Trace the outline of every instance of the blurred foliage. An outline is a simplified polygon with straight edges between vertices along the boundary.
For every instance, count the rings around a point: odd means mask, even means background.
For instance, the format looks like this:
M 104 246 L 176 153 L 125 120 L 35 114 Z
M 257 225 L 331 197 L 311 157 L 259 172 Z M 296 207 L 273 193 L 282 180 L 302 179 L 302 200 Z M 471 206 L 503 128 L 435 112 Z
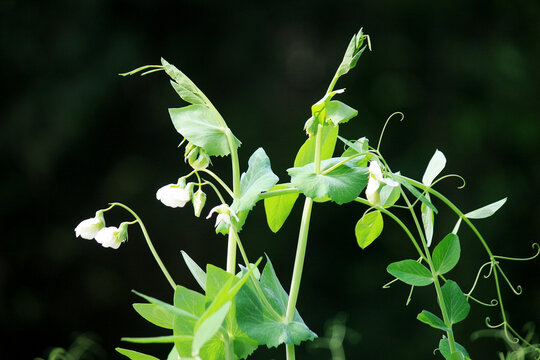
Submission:
M 26 345 L 1 348 L 0 358 L 33 358 L 54 344 L 64 344 L 74 330 L 99 333 L 110 358 L 122 335 L 140 336 L 148 329 L 130 307 L 133 288 L 166 300 L 169 289 L 138 234 L 132 233 L 128 245 L 115 252 L 74 237 L 73 227 L 112 200 L 127 203 L 141 215 L 172 274 L 184 283 L 191 278 L 179 255 L 183 248 L 197 261 L 224 265 L 225 240 L 214 236 L 212 223 L 194 218 L 189 210 L 169 210 L 155 200 L 154 190 L 187 172 L 166 108 L 178 106 L 179 100 L 162 76 L 123 79 L 116 74 L 166 58 L 187 73 L 208 95 L 243 142 L 240 154 L 243 167 L 256 147 L 263 146 L 272 160 L 272 167 L 283 180 L 304 137 L 302 127 L 313 103 L 323 95 L 351 35 L 361 26 L 372 36 L 373 52 L 363 55 L 356 70 L 339 85 L 347 88 L 344 100 L 359 110 L 359 115 L 344 128 L 345 136 L 377 138 L 386 117 L 395 111 L 405 112 L 405 122 L 390 124 L 381 150 L 402 172 L 419 177 L 436 147 L 447 155 L 449 169 L 467 178 L 467 188 L 456 191 L 453 182 L 440 185 L 466 211 L 507 196 L 510 200 L 496 217 L 478 225 L 499 255 L 528 256 L 531 242 L 539 240 L 540 208 L 534 198 L 540 179 L 539 145 L 540 53 L 540 3 L 534 0 L 502 1 L 365 1 L 308 1 L 261 3 L 255 2 L 169 1 L 138 2 L 93 0 L 47 2 L 4 0 L 0 2 L 0 43 L 4 93 L 1 106 L 0 141 L 2 179 L 0 208 L 4 233 L 0 258 L 0 315 L 5 343 Z M 322 334 L 325 321 L 341 311 L 348 314 L 347 326 L 361 334 L 361 341 L 347 349 L 348 357 L 404 358 L 396 349 L 424 358 L 433 350 L 419 345 L 419 339 L 431 339 L 424 344 L 436 343 L 435 334 L 414 319 L 420 309 L 414 299 L 406 308 L 407 287 L 380 288 L 388 280 L 385 265 L 414 251 L 397 227 L 388 226 L 380 240 L 366 251 L 359 250 L 354 239 L 354 224 L 363 210 L 352 204 L 337 208 L 324 203 L 314 209 L 308 255 L 298 307 L 311 328 Z M 285 287 L 292 268 L 300 208 L 277 236 L 266 229 L 263 209 L 256 208 L 242 236 L 252 258 L 268 252 Z M 540 288 L 537 283 L 538 263 L 508 264 L 508 274 L 525 288 L 522 297 L 506 294 L 510 320 L 518 327 L 528 321 L 539 323 Z M 465 236 L 462 243 L 465 257 L 453 276 L 467 280 L 485 258 L 478 243 Z M 484 327 L 485 309 L 473 305 L 471 318 L 456 330 L 466 335 Z M 488 339 L 464 344 L 478 360 L 495 358 L 485 350 Z M 317 219 L 331 217 L 342 233 L 319 226 Z M 439 238 L 454 225 L 455 218 L 438 221 Z M 504 351 L 504 344 L 489 339 L 490 349 Z M 228 171 L 229 161 L 216 162 L 216 171 Z M 323 350 L 308 355 L 313 359 L 328 359 Z M 398 326 L 387 323 L 386 318 L 399 318 Z M 197 242 L 183 239 L 197 233 Z M 253 358 L 269 358 L 262 351 Z M 431 296 L 418 290 L 415 296 Z M 329 236 L 333 243 L 320 241 Z

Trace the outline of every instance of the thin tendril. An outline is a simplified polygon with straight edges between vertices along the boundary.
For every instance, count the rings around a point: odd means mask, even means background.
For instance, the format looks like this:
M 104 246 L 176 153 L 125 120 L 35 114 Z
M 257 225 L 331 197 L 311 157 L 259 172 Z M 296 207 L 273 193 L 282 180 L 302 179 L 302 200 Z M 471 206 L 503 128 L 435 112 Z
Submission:
M 521 285 L 516 286 L 516 288 L 514 288 L 514 287 L 506 275 L 501 268 L 497 263 L 496 266 L 503 277 L 509 286 L 512 291 L 513 292 L 517 295 L 521 295 L 523 291 Z
M 406 305 L 407 307 L 412 299 L 412 295 L 414 290 L 414 285 L 412 285 L 410 290 L 409 295 L 406 302 Z
M 539 256 L 540 254 L 540 245 L 537 243 L 533 243 L 532 246 L 533 249 L 536 248 L 537 253 L 532 256 L 527 258 L 524 258 L 506 257 L 504 256 L 494 256 L 494 258 L 506 260 L 515 261 L 527 261 L 532 260 Z
M 164 66 L 160 65 L 146 65 L 125 73 L 121 73 L 118 75 L 123 76 L 128 76 L 133 75 L 139 72 L 143 71 L 147 69 L 152 69 L 154 70 L 147 71 L 144 73 L 140 75 L 143 76 L 148 73 L 156 71 L 161 71 L 165 70 Z
M 498 301 L 496 299 L 492 299 L 489 303 L 484 302 L 470 295 L 471 294 L 466 294 L 465 296 L 479 304 L 488 307 L 494 307 L 498 305 Z
M 480 267 L 478 271 L 474 282 L 472 286 L 470 291 L 467 294 L 467 296 L 470 296 L 474 290 L 476 286 L 482 271 L 486 266 L 491 265 L 491 261 L 489 262 L 487 262 Z
M 401 115 L 401 119 L 398 121 L 403 121 L 404 117 L 404 114 L 401 112 L 395 112 L 389 116 L 386 121 L 381 132 L 378 143 L 376 151 L 378 152 L 380 147 L 385 130 L 387 126 L 387 125 L 393 116 L 397 114 Z
M 500 327 L 505 325 L 506 323 L 506 321 L 504 321 L 499 324 L 495 325 L 491 325 L 491 321 L 490 317 L 486 317 L 485 319 L 485 323 L 487 327 L 491 329 L 495 329 L 500 328 Z
M 461 176 L 457 174 L 450 174 L 443 176 L 434 181 L 429 187 L 432 187 L 439 182 L 445 179 L 450 178 L 454 178 L 454 177 L 459 179 L 462 181 L 462 185 L 461 185 L 456 188 L 461 189 L 462 189 L 466 186 L 466 182 L 464 178 Z
M 381 288 L 386 289 L 390 288 L 390 285 L 393 284 L 393 283 L 398 281 L 399 279 L 396 278 L 394 279 L 393 280 L 389 282 L 382 286 L 384 287 Z

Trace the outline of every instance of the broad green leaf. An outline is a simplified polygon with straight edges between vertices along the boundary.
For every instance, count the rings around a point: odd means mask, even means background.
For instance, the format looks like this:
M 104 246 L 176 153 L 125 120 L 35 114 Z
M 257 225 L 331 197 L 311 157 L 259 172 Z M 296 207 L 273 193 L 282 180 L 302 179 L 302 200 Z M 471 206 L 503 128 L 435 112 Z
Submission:
M 439 343 L 439 350 L 445 359 L 451 359 L 450 345 L 449 342 L 448 338 L 447 338 L 443 336 Z M 470 358 L 470 357 L 467 351 L 463 346 L 456 342 L 455 341 L 456 349 L 457 351 L 464 355 L 465 358 Z
M 176 130 L 189 141 L 205 150 L 208 155 L 214 156 L 218 155 L 223 156 L 230 154 L 230 150 L 228 140 L 225 133 L 226 129 L 214 111 L 204 105 L 197 104 L 179 108 L 173 108 L 168 110 Z M 236 147 L 240 146 L 240 141 L 234 137 Z
M 422 322 L 434 328 L 439 329 L 445 331 L 452 331 L 446 327 L 443 321 L 439 317 L 432 313 L 426 310 L 422 310 L 422 312 L 417 315 L 417 319 Z
M 240 198 L 234 200 L 232 207 L 235 212 L 250 211 L 259 199 L 259 196 L 262 192 L 270 190 L 278 181 L 278 177 L 273 173 L 270 164 L 270 160 L 265 152 L 261 147 L 253 153 L 248 162 L 248 170 L 242 174 L 240 182 Z
M 334 125 L 338 125 L 338 124 L 347 122 L 358 114 L 358 111 L 340 101 L 335 100 L 331 101 L 326 105 L 327 117 L 332 123 Z
M 288 217 L 299 195 L 298 193 L 284 195 L 267 198 L 264 199 L 264 204 L 267 221 L 269 228 L 275 233 L 280 230 L 280 229 Z M 275 185 L 269 190 L 272 191 L 292 188 L 290 186 L 284 185 Z
M 339 127 L 328 124 L 324 124 L 322 129 L 321 150 L 321 161 L 332 157 L 333 155 L 338 135 Z M 305 142 L 299 150 L 294 161 L 294 167 L 301 167 L 314 162 L 315 154 L 315 148 L 316 136 L 310 136 Z
M 192 354 L 196 356 L 199 354 L 200 350 L 205 343 L 217 333 L 221 326 L 225 318 L 231 307 L 232 302 L 230 301 L 222 306 L 216 311 L 209 316 L 201 323 L 196 326 L 192 346 Z
M 193 319 L 199 318 L 203 314 L 205 310 L 204 303 L 204 295 L 179 285 L 177 285 L 175 289 L 173 303 L 175 307 L 182 309 L 193 315 Z
M 137 313 L 145 319 L 151 323 L 157 326 L 169 329 L 172 329 L 173 327 L 174 316 L 169 312 L 165 310 L 161 307 L 157 305 L 151 304 L 140 303 L 136 303 L 132 305 L 137 312 Z
M 273 267 L 269 259 L 267 259 L 267 263 L 263 271 L 258 284 L 267 301 L 261 299 L 253 281 L 248 281 L 244 287 L 238 293 L 236 299 L 238 311 L 237 318 L 240 328 L 261 345 L 265 345 L 268 347 L 275 347 L 283 343 L 298 345 L 303 341 L 312 340 L 317 336 L 306 326 L 296 309 L 292 322 L 288 323 L 284 322 L 288 300 L 288 296 L 278 280 Z
M 383 218 L 380 211 L 374 211 L 366 214 L 357 222 L 355 229 L 355 233 L 358 244 L 363 250 L 369 245 L 379 236 L 382 231 L 383 227 Z
M 431 272 L 423 265 L 414 260 L 408 259 L 401 261 L 392 263 L 387 267 L 387 271 L 392 275 L 398 279 L 410 285 L 419 286 L 425 286 L 430 284 L 433 282 L 433 278 Z
M 205 290 L 206 284 L 206 274 L 195 262 L 186 252 L 182 251 L 181 252 L 184 260 L 190 271 L 199 285 L 200 285 L 203 290 Z
M 507 199 L 508 198 L 503 198 L 503 199 L 488 205 L 465 214 L 465 217 L 472 219 L 480 219 L 489 217 L 492 215 L 504 205 Z
M 422 183 L 427 186 L 430 186 L 436 178 L 444 168 L 446 164 L 446 159 L 444 155 L 440 150 L 436 150 L 427 167 L 422 179 Z
M 470 306 L 468 302 L 467 303 L 467 298 L 461 290 L 457 283 L 451 280 L 447 280 L 445 284 L 442 287 L 442 293 L 449 320 L 453 325 L 465 319 L 468 315 L 470 310 Z
M 431 245 L 433 237 L 434 221 L 434 214 L 432 209 L 424 203 L 422 203 L 421 208 L 421 217 L 423 225 L 426 238 L 426 242 L 428 247 Z M 429 194 L 426 194 L 426 200 L 431 201 Z
M 430 208 L 432 209 L 435 214 L 438 214 L 438 211 L 434 205 L 419 191 L 404 178 L 398 174 L 394 174 L 393 179 L 394 180 L 398 182 L 402 185 L 408 190 L 418 199 L 424 204 Z
M 357 167 L 352 163 L 348 162 L 325 174 L 315 174 L 313 162 L 302 167 L 291 168 L 287 170 L 291 178 L 292 185 L 298 189 L 308 197 L 315 199 L 319 199 L 328 197 L 333 201 L 340 205 L 354 200 L 366 186 L 368 179 L 368 169 L 364 167 Z M 336 165 L 347 158 L 333 158 L 321 161 L 321 173 L 327 170 Z
M 121 354 L 127 357 L 132 360 L 159 360 L 158 358 L 148 355 L 135 351 L 127 349 L 121 348 L 116 348 L 115 350 Z
M 437 245 L 433 251 L 432 258 L 434 268 L 438 273 L 442 275 L 448 272 L 453 269 L 458 262 L 460 257 L 460 244 L 458 236 L 454 233 L 450 233 Z

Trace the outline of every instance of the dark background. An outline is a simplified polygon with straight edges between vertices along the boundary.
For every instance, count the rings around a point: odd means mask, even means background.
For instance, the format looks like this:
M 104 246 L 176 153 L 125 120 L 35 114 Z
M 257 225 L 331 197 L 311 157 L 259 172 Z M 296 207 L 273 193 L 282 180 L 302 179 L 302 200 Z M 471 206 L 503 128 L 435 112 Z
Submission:
M 536 1 L 361 1 L 234 2 L 184 1 L 180 2 L 80 1 L 29 2 L 2 0 L 0 6 L 2 85 L 0 138 L 2 249 L 0 253 L 0 321 L 2 329 L 1 359 L 28 359 L 44 355 L 51 346 L 69 346 L 77 332 L 93 332 L 110 360 L 123 358 L 113 350 L 124 336 L 149 336 L 166 334 L 138 317 L 129 304 L 139 301 L 131 289 L 170 301 L 170 289 L 146 247 L 139 231 L 132 229 L 129 242 L 116 251 L 74 237 L 73 227 L 113 200 L 129 204 L 144 220 L 157 248 L 177 282 L 198 289 L 178 253 L 183 248 L 198 262 L 225 266 L 226 240 L 213 234 L 213 222 L 194 218 L 191 209 L 170 209 L 155 200 L 155 190 L 189 172 L 166 109 L 183 105 L 162 73 L 140 78 L 122 78 L 116 75 L 145 64 L 158 64 L 161 55 L 187 73 L 215 104 L 243 144 L 240 154 L 243 171 L 251 152 L 263 145 L 282 183 L 305 136 L 302 129 L 312 104 L 323 96 L 352 34 L 362 27 L 372 36 L 373 52 L 365 52 L 355 69 L 337 85 L 348 89 L 340 99 L 359 110 L 359 116 L 341 129 L 347 138 L 369 137 L 374 145 L 386 118 L 395 111 L 405 112 L 405 121 L 390 123 L 381 149 L 395 169 L 418 179 L 436 148 L 443 150 L 448 160 L 446 173 L 459 173 L 467 179 L 467 188 L 457 191 L 455 179 L 441 183 L 439 189 L 467 211 L 509 196 L 506 206 L 491 219 L 477 222 L 497 255 L 530 256 L 532 243 L 538 240 L 540 213 L 537 203 L 540 99 L 540 3 Z M 405 306 L 409 288 L 396 284 L 386 291 L 380 287 L 392 278 L 384 271 L 389 262 L 415 256 L 413 248 L 399 228 L 387 220 L 384 234 L 364 252 L 357 247 L 352 229 L 365 208 L 354 204 L 339 206 L 327 203 L 314 207 L 303 280 L 298 307 L 306 323 L 321 336 L 326 322 L 342 311 L 348 315 L 348 325 L 360 335 L 358 343 L 345 342 L 349 359 L 430 359 L 441 334 L 414 319 L 422 308 L 436 312 L 433 289 L 416 289 L 411 305 Z M 255 208 L 241 236 L 252 260 L 267 252 L 286 289 L 289 285 L 301 209 L 301 200 L 278 235 L 268 231 L 262 206 Z M 502 287 L 512 325 L 519 330 L 527 321 L 540 322 L 539 260 L 526 263 L 503 263 L 513 283 L 524 285 L 524 294 L 518 297 Z M 456 326 L 457 337 L 476 359 L 493 359 L 504 346 L 501 340 L 469 340 L 469 334 L 484 327 L 484 316 L 499 320 L 497 313 L 473 303 L 470 318 Z M 469 230 L 462 232 L 462 263 L 450 274 L 467 292 L 486 255 Z M 442 210 L 434 237 L 441 238 L 452 229 L 456 217 Z M 330 359 L 328 351 L 303 346 L 298 352 L 298 359 Z M 484 281 L 477 296 L 486 301 L 495 296 L 492 278 Z M 169 346 L 131 346 L 164 358 Z M 273 352 L 260 349 L 253 359 L 283 358 L 283 348 Z M 215 170 L 229 179 L 229 159 L 216 159 Z M 129 219 L 120 209 L 108 217 L 110 225 Z

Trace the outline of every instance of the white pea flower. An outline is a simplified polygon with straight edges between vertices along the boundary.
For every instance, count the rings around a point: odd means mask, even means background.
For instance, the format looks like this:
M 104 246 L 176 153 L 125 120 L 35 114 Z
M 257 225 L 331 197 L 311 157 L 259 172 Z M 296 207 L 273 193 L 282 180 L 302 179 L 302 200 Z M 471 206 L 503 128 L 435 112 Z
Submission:
M 127 240 L 128 236 L 127 231 L 128 223 L 122 223 L 119 228 L 113 226 L 104 228 L 99 231 L 95 237 L 96 241 L 106 248 L 110 247 L 114 249 L 118 249 L 121 244 Z
M 380 204 L 379 188 L 382 183 L 392 187 L 400 185 L 395 181 L 389 178 L 384 178 L 379 163 L 376 161 L 371 161 L 369 167 L 369 178 L 368 183 L 366 189 L 366 196 L 368 200 L 371 204 L 376 206 Z
M 198 191 L 193 194 L 193 200 L 192 198 L 195 215 L 197 217 L 199 217 L 205 204 L 206 200 L 206 195 L 200 188 Z
M 156 198 L 161 201 L 164 205 L 175 208 L 178 207 L 184 207 L 186 203 L 190 201 L 192 192 L 178 184 L 169 184 L 162 187 L 158 190 L 156 194 Z
M 83 220 L 75 229 L 76 237 L 80 237 L 85 239 L 92 240 L 101 229 L 105 226 L 105 222 L 102 211 L 97 211 L 95 217 Z
M 211 218 L 214 213 L 218 213 L 216 220 L 215 226 L 217 227 L 221 221 L 228 225 L 226 226 L 228 227 L 232 225 L 232 220 L 231 216 L 235 218 L 237 222 L 239 219 L 235 212 L 228 206 L 224 204 L 222 204 L 213 208 L 212 208 L 208 216 L 207 215 L 207 219 Z

